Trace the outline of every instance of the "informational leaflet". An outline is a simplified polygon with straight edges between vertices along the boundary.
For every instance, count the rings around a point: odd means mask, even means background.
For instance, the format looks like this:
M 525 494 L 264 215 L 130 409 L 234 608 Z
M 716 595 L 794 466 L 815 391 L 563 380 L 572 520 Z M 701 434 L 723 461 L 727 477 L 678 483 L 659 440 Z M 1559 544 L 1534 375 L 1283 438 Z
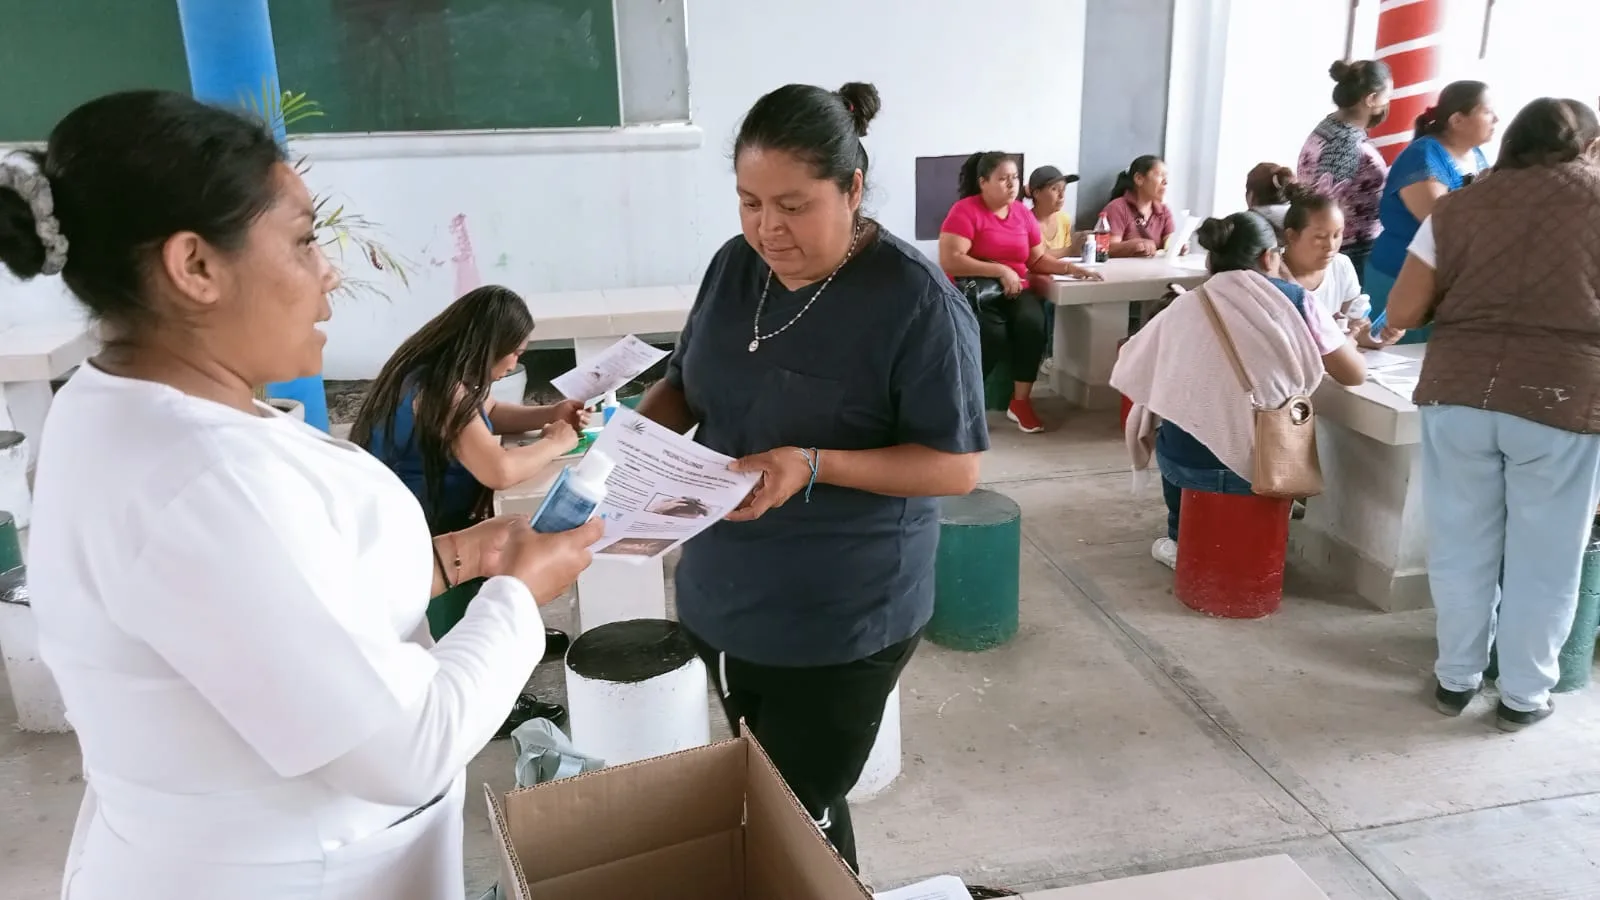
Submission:
M 1419 372 L 1412 370 L 1390 369 L 1370 373 L 1370 378 L 1377 384 L 1391 391 L 1406 400 L 1411 401 L 1419 383 Z
M 602 397 L 606 392 L 618 390 L 668 355 L 669 351 L 655 348 L 633 335 L 629 335 L 572 370 L 552 379 L 552 386 L 568 399 L 591 403 Z
M 1375 371 L 1410 366 L 1420 366 L 1420 361 L 1412 357 L 1382 350 L 1362 349 L 1360 353 L 1364 360 L 1369 371 Z
M 961 880 L 954 876 L 945 875 L 897 889 L 874 894 L 874 900 L 970 900 L 971 894 Z
M 730 459 L 625 408 L 619 408 L 588 452 L 605 454 L 616 465 L 606 482 L 606 497 L 595 513 L 605 521 L 605 536 L 592 547 L 597 555 L 639 562 L 664 554 L 719 521 L 740 504 L 755 486 L 760 474 L 729 472 Z

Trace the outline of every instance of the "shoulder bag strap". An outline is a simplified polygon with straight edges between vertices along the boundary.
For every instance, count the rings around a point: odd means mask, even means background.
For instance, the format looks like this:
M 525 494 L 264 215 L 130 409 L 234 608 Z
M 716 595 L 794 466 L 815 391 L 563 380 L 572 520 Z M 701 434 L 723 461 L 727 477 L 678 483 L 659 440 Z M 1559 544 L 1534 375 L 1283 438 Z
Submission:
M 1231 335 L 1204 286 L 1200 286 L 1195 291 L 1203 305 L 1241 387 L 1254 404 L 1253 391 Z

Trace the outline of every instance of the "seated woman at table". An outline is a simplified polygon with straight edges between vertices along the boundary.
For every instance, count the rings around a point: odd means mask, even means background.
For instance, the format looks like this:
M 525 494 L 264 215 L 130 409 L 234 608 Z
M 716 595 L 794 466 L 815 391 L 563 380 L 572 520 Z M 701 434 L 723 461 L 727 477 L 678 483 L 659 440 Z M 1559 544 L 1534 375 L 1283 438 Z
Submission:
M 1558 656 L 1574 624 L 1582 560 L 1600 493 L 1600 245 L 1600 119 L 1582 101 L 1545 98 L 1531 102 L 1509 125 L 1492 176 L 1438 201 L 1420 226 L 1389 298 L 1388 324 L 1411 329 L 1432 321 L 1433 331 L 1414 396 L 1422 421 L 1422 492 L 1428 536 L 1427 571 L 1437 618 L 1436 707 L 1446 715 L 1461 715 L 1480 689 L 1493 645 L 1499 662 L 1497 724 L 1509 732 L 1535 724 L 1553 713 L 1550 693 L 1560 674 Z
M 1099 281 L 1100 275 L 1047 253 L 1035 214 L 1017 200 L 1020 177 L 1016 160 L 1009 154 L 993 151 L 974 154 L 963 163 L 959 178 L 960 199 L 952 206 L 940 229 L 939 248 L 940 265 L 974 305 L 979 320 L 983 371 L 986 377 L 1002 358 L 1009 364 L 1014 391 L 1006 414 L 1025 434 L 1044 431 L 1030 400 L 1046 344 L 1045 299 L 1029 288 L 1029 274 L 1076 276 Z
M 1341 206 L 1332 196 L 1298 185 L 1291 185 L 1287 194 L 1291 199 L 1284 217 L 1284 250 L 1282 255 L 1285 278 L 1303 287 L 1323 310 L 1334 318 L 1344 332 L 1354 337 L 1366 322 L 1366 311 L 1356 302 L 1363 293 L 1354 266 L 1342 252 L 1344 216 Z
M 1081 254 L 1081 244 L 1074 240 L 1070 215 L 1064 209 L 1066 187 L 1079 180 L 1079 176 L 1063 174 L 1057 167 L 1046 165 L 1035 169 L 1029 176 L 1026 195 L 1031 203 L 1033 214 L 1039 226 L 1043 245 L 1047 253 L 1057 259 Z M 1078 253 L 1073 252 L 1076 242 Z
M 1267 219 L 1281 239 L 1284 229 L 1284 219 L 1290 204 L 1288 189 L 1293 185 L 1295 177 L 1293 170 L 1276 163 L 1262 162 L 1253 167 L 1247 175 L 1245 195 L 1248 210 L 1256 213 Z
M 1055 258 L 1082 257 L 1082 241 L 1074 238 L 1069 214 L 1064 209 L 1066 186 L 1079 180 L 1078 175 L 1064 175 L 1057 167 L 1046 165 L 1035 169 L 1029 176 L 1026 193 L 1039 226 L 1046 253 Z M 1055 305 L 1046 301 L 1044 305 L 1045 346 L 1042 370 L 1051 371 L 1054 340 Z M 1030 289 L 1043 298 L 1048 294 L 1049 275 L 1031 274 Z
M 1161 250 L 1176 228 L 1173 217 L 1164 201 L 1168 181 L 1166 165 L 1161 158 L 1153 155 L 1144 155 L 1133 160 L 1128 169 L 1119 173 L 1109 202 L 1100 214 L 1106 218 L 1111 230 L 1110 255 L 1114 257 L 1152 257 Z
M 1255 402 L 1276 409 L 1290 397 L 1314 392 L 1326 372 L 1342 384 L 1355 385 L 1365 381 L 1365 365 L 1354 345 L 1301 286 L 1279 278 L 1280 256 L 1276 237 L 1265 218 L 1243 211 L 1221 219 L 1207 219 L 1196 232 L 1213 276 L 1199 288 L 1183 294 L 1128 341 L 1118 355 L 1111 384 L 1136 405 L 1128 419 L 1126 435 L 1136 470 L 1147 469 L 1152 449 L 1159 467 L 1168 515 L 1167 535 L 1153 543 L 1152 556 L 1168 566 L 1176 566 L 1182 490 L 1248 495 L 1253 489 L 1243 473 L 1252 472 L 1254 407 L 1234 371 L 1205 306 L 1208 298 L 1227 328 L 1251 383 Z
M 457 531 L 493 514 L 493 492 L 527 481 L 578 444 L 578 434 L 589 415 L 576 400 L 540 407 L 498 402 L 489 395 L 491 385 L 512 370 L 535 325 L 523 299 L 507 288 L 487 285 L 465 294 L 406 340 L 384 365 L 356 416 L 349 439 L 388 464 L 420 501 L 433 535 Z M 430 629 L 439 637 L 461 618 L 478 585 L 472 580 L 447 584 L 451 590 L 435 599 L 429 610 Z M 527 719 L 537 717 L 559 721 L 565 714 L 561 707 L 524 696 L 499 736 Z M 570 641 L 565 633 L 551 629 L 547 632 L 546 656 L 561 656 Z M 500 435 L 542 431 L 544 436 L 528 446 L 502 446 Z
M 1443 88 L 1436 104 L 1417 117 L 1415 125 L 1415 140 L 1402 151 L 1389 169 L 1378 208 L 1382 232 L 1376 237 L 1366 268 L 1364 285 L 1371 298 L 1374 319 L 1386 309 L 1388 296 L 1422 220 L 1430 214 L 1435 203 L 1449 192 L 1457 190 L 1489 167 L 1480 147 L 1493 137 L 1498 118 L 1490 102 L 1487 85 L 1478 81 L 1456 81 Z M 1426 341 L 1426 330 L 1413 330 L 1401 341 L 1405 343 Z

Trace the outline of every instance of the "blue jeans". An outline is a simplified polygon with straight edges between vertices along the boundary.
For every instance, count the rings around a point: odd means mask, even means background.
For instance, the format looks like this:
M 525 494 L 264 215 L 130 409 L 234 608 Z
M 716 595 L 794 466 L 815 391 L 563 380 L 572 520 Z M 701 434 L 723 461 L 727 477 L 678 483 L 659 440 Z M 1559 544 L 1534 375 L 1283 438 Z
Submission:
M 1426 406 L 1421 409 L 1424 514 L 1428 530 L 1428 576 L 1437 618 L 1438 658 L 1434 670 L 1440 684 L 1453 691 L 1475 690 L 1481 683 L 1491 647 L 1498 637 L 1499 683 L 1502 701 L 1516 711 L 1543 709 L 1559 676 L 1558 654 L 1574 622 L 1583 556 L 1600 496 L 1600 436 L 1564 431 L 1505 414 L 1458 406 Z
M 1254 493 L 1251 484 L 1228 468 L 1196 468 L 1180 464 L 1163 454 L 1158 442 L 1156 455 L 1162 478 L 1163 495 L 1168 512 L 1168 537 L 1174 541 L 1178 539 L 1182 492 L 1185 489 L 1215 493 L 1245 495 Z

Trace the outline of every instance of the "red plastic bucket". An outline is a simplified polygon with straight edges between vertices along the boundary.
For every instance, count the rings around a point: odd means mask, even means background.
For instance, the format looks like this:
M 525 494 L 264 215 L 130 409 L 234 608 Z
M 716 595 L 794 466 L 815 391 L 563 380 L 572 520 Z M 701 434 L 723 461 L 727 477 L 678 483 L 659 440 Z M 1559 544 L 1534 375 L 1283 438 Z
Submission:
M 1257 618 L 1271 614 L 1281 607 L 1287 541 L 1292 501 L 1251 495 L 1237 495 L 1183 490 L 1174 591 L 1179 600 L 1192 609 L 1213 616 L 1228 618 Z

